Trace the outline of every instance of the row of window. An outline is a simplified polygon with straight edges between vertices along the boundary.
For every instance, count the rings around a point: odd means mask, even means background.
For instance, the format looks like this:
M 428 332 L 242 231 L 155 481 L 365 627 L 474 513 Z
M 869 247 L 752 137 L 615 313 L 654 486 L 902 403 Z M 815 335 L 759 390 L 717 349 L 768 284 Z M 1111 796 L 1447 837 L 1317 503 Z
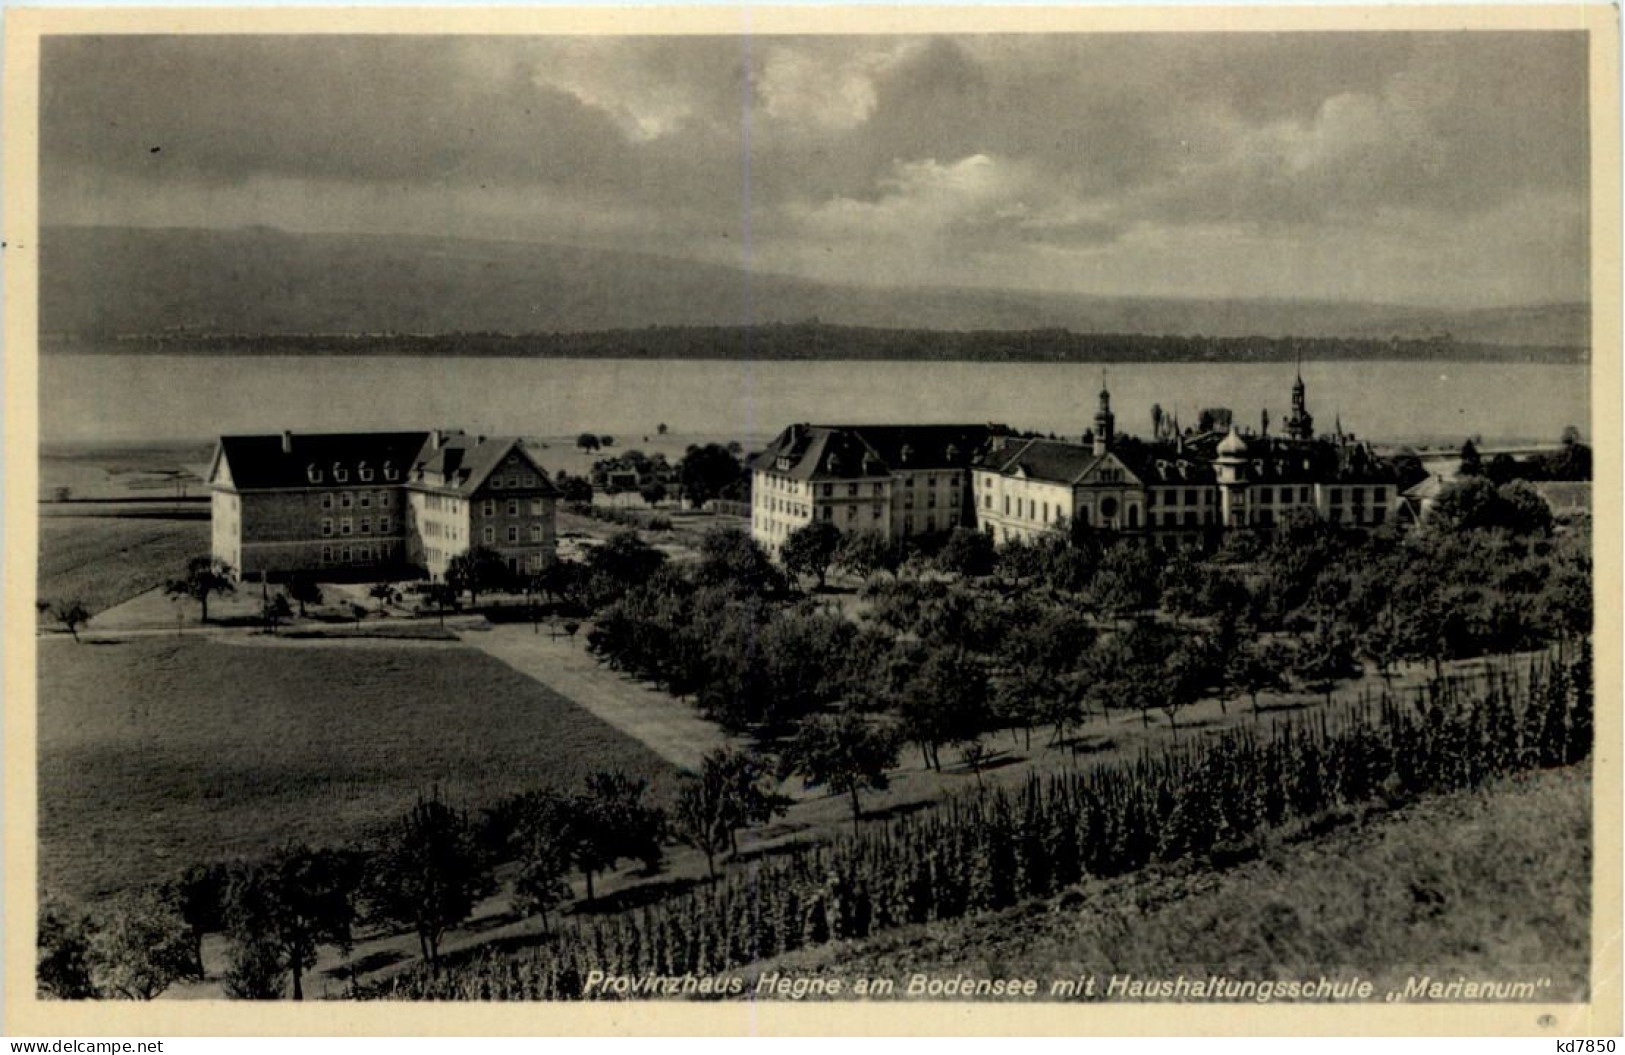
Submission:
M 1212 492 L 1198 487 L 1174 490 L 1160 490 L 1152 489 L 1147 491 L 1147 507 L 1155 507 L 1159 504 L 1167 506 L 1184 504 L 1188 506 L 1192 505 L 1205 504 Z
M 329 492 L 321 494 L 321 509 L 328 510 L 335 508 L 347 509 L 357 506 L 361 508 L 371 508 L 375 502 L 379 508 L 389 508 L 391 503 L 390 492 L 386 491 L 370 492 L 371 491 L 353 492 L 346 491 L 337 493 Z
M 541 543 L 545 540 L 543 527 L 539 524 L 531 524 L 529 530 L 529 542 L 534 543 Z M 519 525 L 508 525 L 506 529 L 506 542 L 516 544 L 521 542 L 521 531 Z M 497 540 L 496 528 L 491 525 L 485 525 L 482 530 L 482 541 L 487 544 L 494 544 Z
M 372 482 L 375 478 L 375 470 L 363 460 L 357 464 L 356 471 L 359 482 Z M 334 462 L 331 468 L 331 475 L 334 482 L 344 483 L 349 481 L 349 470 L 341 463 Z M 323 468 L 311 462 L 307 467 L 307 480 L 312 483 L 322 483 L 325 478 Z M 382 479 L 389 482 L 397 480 L 400 474 L 390 461 L 384 461 L 382 468 Z
M 766 489 L 784 491 L 791 494 L 799 494 L 802 486 L 801 482 L 776 475 L 767 473 L 763 473 L 758 476 L 766 482 Z M 780 459 L 784 462 L 788 459 Z
M 764 508 L 770 512 L 786 514 L 806 518 L 809 514 L 808 508 L 802 504 L 771 496 L 765 496 L 763 500 Z
M 497 499 L 485 498 L 482 504 L 482 516 L 491 517 L 497 515 Z M 530 506 L 530 515 L 544 515 L 545 509 L 545 499 L 538 497 L 534 497 L 529 500 Z M 511 517 L 521 515 L 521 499 L 509 498 L 506 502 L 506 515 Z
M 844 517 L 846 522 L 850 523 L 856 520 L 858 515 L 858 505 L 846 505 Z M 878 503 L 871 506 L 871 520 L 882 520 L 884 505 Z M 825 505 L 822 509 L 822 519 L 826 521 L 834 521 L 835 507 Z
M 1015 498 L 1014 514 L 1012 514 L 1012 497 L 1008 494 L 1003 497 L 1003 513 L 1007 516 L 1013 515 L 1019 517 L 1023 516 L 1027 519 L 1048 523 L 1051 519 L 1049 501 L 1040 502 L 1036 500 Z M 1064 521 L 1066 515 L 1062 506 L 1056 503 L 1054 521 L 1059 522 Z M 992 495 L 984 495 L 984 508 L 992 509 Z
M 383 562 L 392 561 L 397 555 L 397 546 L 382 544 L 360 544 L 355 546 L 347 545 L 322 545 L 320 562 L 324 565 Z
M 355 533 L 353 519 L 349 517 L 343 517 L 338 520 L 338 535 L 347 536 Z M 377 530 L 379 534 L 387 534 L 391 532 L 393 522 L 390 516 L 380 516 L 377 520 Z M 327 538 L 334 535 L 335 521 L 331 518 L 323 518 L 321 522 L 321 535 Z M 360 517 L 359 522 L 359 534 L 366 535 L 371 534 L 373 522 L 371 517 Z
M 506 480 L 506 489 L 531 488 L 537 486 L 537 480 L 535 474 L 527 472 L 520 474 L 510 474 L 505 477 L 498 475 L 493 475 L 490 479 L 490 486 L 494 489 L 504 489 L 504 480 Z

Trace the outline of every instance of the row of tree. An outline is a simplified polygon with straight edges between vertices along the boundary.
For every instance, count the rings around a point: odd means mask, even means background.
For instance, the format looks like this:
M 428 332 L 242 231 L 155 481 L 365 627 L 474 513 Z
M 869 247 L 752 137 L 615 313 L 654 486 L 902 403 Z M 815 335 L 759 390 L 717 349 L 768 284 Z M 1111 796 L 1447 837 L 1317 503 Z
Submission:
M 226 994 L 243 999 L 303 998 L 306 978 L 323 946 L 350 953 L 360 928 L 413 932 L 428 969 L 438 970 L 445 935 L 468 919 L 479 900 L 497 891 L 496 865 L 514 864 L 508 892 L 515 910 L 549 925 L 549 915 L 575 898 L 569 876 L 580 873 L 588 903 L 596 899 L 594 879 L 634 860 L 650 875 L 660 871 L 667 843 L 678 840 L 704 852 L 713 879 L 718 855 L 737 848 L 737 832 L 783 813 L 790 801 L 779 792 L 778 767 L 761 755 L 722 748 L 705 757 L 699 773 L 682 773 L 670 812 L 651 801 L 647 782 L 614 772 L 594 773 L 574 795 L 547 788 L 513 795 L 487 808 L 477 820 L 431 793 L 365 847 L 337 849 L 290 845 L 261 861 L 196 865 L 167 883 L 119 893 L 86 911 L 45 898 L 39 925 L 38 986 L 43 995 L 67 999 L 94 998 L 152 999 L 177 982 L 204 978 L 203 936 L 222 931 L 229 941 L 229 963 L 222 982 Z

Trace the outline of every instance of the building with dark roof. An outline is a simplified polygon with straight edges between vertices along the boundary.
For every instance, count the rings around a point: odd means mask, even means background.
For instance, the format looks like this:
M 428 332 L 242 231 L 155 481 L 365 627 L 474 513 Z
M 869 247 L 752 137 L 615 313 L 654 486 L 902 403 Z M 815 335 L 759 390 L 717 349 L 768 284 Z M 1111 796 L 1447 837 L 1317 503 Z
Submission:
M 545 472 L 517 438 L 476 436 L 436 430 L 415 432 L 221 436 L 210 469 L 213 554 L 246 578 L 282 579 L 305 573 L 347 579 L 385 579 L 421 575 L 442 578 L 451 559 L 478 544 L 497 550 L 514 572 L 538 571 L 554 553 L 556 491 Z
M 968 469 L 992 438 L 1009 431 L 998 425 L 826 425 L 796 424 L 785 429 L 748 464 L 752 475 L 751 516 L 753 537 L 775 552 L 792 531 L 816 520 L 830 523 L 843 532 L 870 531 L 888 540 L 937 532 L 974 523 L 968 491 Z
M 1270 435 L 1266 414 L 1257 433 L 1240 429 L 1223 407 L 1204 414 L 1203 430 L 1185 429 L 1158 411 L 1151 441 L 1119 434 L 1104 381 L 1091 427 L 1078 442 L 1016 435 L 1003 426 L 790 426 L 753 462 L 752 525 L 754 537 L 775 551 L 795 528 L 819 519 L 846 531 L 870 530 L 890 539 L 972 525 L 1000 542 L 1032 539 L 1073 521 L 1099 532 L 1140 535 L 1164 547 L 1199 545 L 1233 529 L 1271 531 L 1300 509 L 1309 509 L 1332 523 L 1378 526 L 1398 514 L 1398 474 L 1371 447 L 1341 432 L 1315 437 L 1301 373 L 1294 382 L 1286 435 Z
M 1300 509 L 1308 509 L 1330 522 L 1369 527 L 1383 524 L 1398 513 L 1398 473 L 1367 445 L 1341 433 L 1314 438 L 1301 375 L 1294 382 L 1287 436 L 1245 432 L 1233 424 L 1203 432 L 1166 427 L 1150 442 L 1115 434 L 1108 393 L 1102 390 L 1094 428 L 1080 444 L 1038 439 L 1007 440 L 993 444 L 972 469 L 978 526 L 999 541 L 1029 540 L 1073 519 L 1095 531 L 1141 534 L 1166 547 L 1197 545 L 1228 529 L 1272 530 Z M 1215 420 L 1230 420 L 1227 411 Z

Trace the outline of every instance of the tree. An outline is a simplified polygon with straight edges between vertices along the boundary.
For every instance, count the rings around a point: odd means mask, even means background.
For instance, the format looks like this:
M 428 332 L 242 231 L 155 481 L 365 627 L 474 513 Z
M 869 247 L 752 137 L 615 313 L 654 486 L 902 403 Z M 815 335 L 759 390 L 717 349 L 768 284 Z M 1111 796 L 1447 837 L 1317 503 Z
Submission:
M 578 835 L 575 844 L 576 863 L 586 877 L 588 900 L 594 899 L 593 878 L 595 873 L 611 869 L 622 859 L 640 860 L 651 873 L 657 870 L 662 856 L 662 839 L 666 823 L 663 810 L 644 802 L 649 781 L 612 771 L 601 771 L 589 776 L 584 792 L 577 796 L 573 805 Z
M 597 435 L 584 432 L 577 437 L 576 446 L 583 451 L 595 451 L 601 448 L 601 444 Z
M 742 465 L 726 447 L 713 443 L 691 449 L 679 463 L 678 477 L 683 493 L 693 508 L 701 508 L 706 502 L 724 495 L 740 485 L 744 471 Z
M 617 532 L 605 542 L 589 551 L 586 557 L 586 566 L 590 574 L 590 600 L 597 604 L 617 598 L 629 590 L 649 582 L 667 562 L 666 554 L 641 540 L 635 531 Z
M 261 616 L 267 630 L 273 634 L 282 622 L 292 617 L 292 606 L 284 593 L 279 592 L 263 600 L 261 608 Z
M 207 623 L 209 598 L 216 594 L 224 595 L 235 592 L 235 571 L 227 562 L 206 556 L 193 557 L 188 563 L 185 575 L 169 581 L 165 587 L 166 593 L 173 597 L 187 597 L 200 603 L 201 621 Z
M 203 977 L 202 944 L 206 933 L 224 930 L 227 926 L 228 894 L 231 875 L 223 864 L 213 863 L 190 866 L 163 887 L 164 896 L 175 908 L 190 929 L 193 942 L 193 972 L 198 977 Z
M 727 847 L 731 832 L 728 788 L 717 773 L 702 770 L 701 774 L 685 773 L 680 777 L 673 818 L 675 832 L 681 840 L 704 853 L 710 878 L 716 879 L 715 855 Z
M 1484 467 L 1480 453 L 1471 439 L 1463 443 L 1460 453 L 1460 460 L 1458 475 L 1462 477 L 1481 477 L 1484 472 Z
M 936 558 L 937 567 L 945 572 L 966 577 L 982 577 L 992 574 L 995 564 L 995 547 L 992 537 L 983 532 L 966 527 L 954 527 Z
M 1170 727 L 1177 739 L 1177 717 L 1179 712 L 1196 703 L 1214 679 L 1218 666 L 1217 659 L 1205 637 L 1189 635 L 1176 639 L 1164 665 L 1156 671 L 1160 701 L 1159 707 L 1169 719 Z
M 540 915 L 544 929 L 548 926 L 548 912 L 569 899 L 573 895 L 566 877 L 572 865 L 574 845 L 581 835 L 570 803 L 550 791 L 538 791 L 519 796 L 513 803 L 513 831 L 507 841 L 519 867 L 513 881 L 514 907 L 523 915 Z
M 1552 535 L 1554 519 L 1550 507 L 1533 485 L 1524 480 L 1515 480 L 1498 487 L 1499 524 L 1515 535 L 1545 537 Z
M 270 1000 L 282 998 L 284 991 L 284 977 L 287 972 L 277 947 L 268 935 L 255 933 L 234 936 L 228 954 L 228 962 L 222 981 L 223 990 L 232 998 L 246 1000 Z
M 682 773 L 673 818 L 674 831 L 680 839 L 706 854 L 709 876 L 716 878 L 715 855 L 730 847 L 737 854 L 736 830 L 754 823 L 763 823 L 788 809 L 789 800 L 778 793 L 768 767 L 755 755 L 725 747 L 709 752 L 703 760 L 700 773 Z
M 398 603 L 400 597 L 399 592 L 392 583 L 382 582 L 369 587 L 368 595 L 377 601 L 379 616 L 386 615 L 386 605 Z
M 841 532 L 831 522 L 816 520 L 797 528 L 787 536 L 780 550 L 780 556 L 787 570 L 794 576 L 815 575 L 820 590 L 825 586 L 827 572 L 842 542 Z
M 941 766 L 937 753 L 941 744 L 964 744 L 976 741 L 991 722 L 992 714 L 986 676 L 979 664 L 952 649 L 940 648 L 929 653 L 902 694 L 901 711 L 906 735 L 920 745 L 932 766 L 940 772 Z
M 435 794 L 428 798 L 420 797 L 412 810 L 396 823 L 376 856 L 368 882 L 369 899 L 377 917 L 414 928 L 431 974 L 438 974 L 440 943 L 447 930 L 467 919 L 477 901 L 491 889 L 491 867 L 466 814 L 449 807 Z
M 899 551 L 876 532 L 858 531 L 844 536 L 835 554 L 834 564 L 857 577 L 865 580 L 877 572 L 884 571 L 895 574 L 901 562 Z
M 439 617 L 440 626 L 445 627 L 445 613 L 450 608 L 455 608 L 458 596 L 458 592 L 450 583 L 430 583 L 426 591 L 426 597 L 435 608 Z
M 561 497 L 569 503 L 591 504 L 593 496 L 593 489 L 590 481 L 581 477 L 566 475 L 558 481 Z
M 41 997 L 69 1000 L 91 999 L 98 995 L 92 976 L 89 921 L 81 911 L 51 898 L 43 898 L 40 905 L 37 923 L 36 989 Z
M 287 594 L 298 606 L 300 618 L 307 616 L 307 605 L 320 605 L 323 600 L 323 593 L 315 579 L 308 574 L 301 573 L 293 576 L 289 579 L 286 590 Z
M 1331 701 L 1331 693 L 1338 680 L 1358 676 L 1360 670 L 1350 638 L 1341 628 L 1331 624 L 1325 624 L 1315 633 L 1300 641 L 1294 657 L 1292 669 L 1293 675 L 1307 690 L 1323 694 L 1328 705 Z
M 228 893 L 228 923 L 239 948 L 254 950 L 247 959 L 262 967 L 267 948 L 290 977 L 292 999 L 303 1000 L 303 974 L 315 965 L 319 945 L 333 945 L 347 952 L 351 945 L 351 929 L 356 917 L 354 900 L 360 877 L 356 859 L 334 850 L 315 850 L 299 845 L 289 845 L 267 861 L 245 868 L 234 877 Z
M 640 495 L 649 506 L 657 507 L 668 498 L 668 492 L 666 486 L 662 483 L 656 481 L 644 485 L 640 489 Z
M 851 711 L 844 711 L 838 714 L 814 716 L 803 723 L 787 754 L 788 765 L 802 775 L 807 784 L 825 786 L 832 794 L 849 796 L 855 830 L 861 818 L 860 792 L 867 790 L 883 791 L 889 787 L 887 770 L 896 765 L 899 751 L 899 738 L 894 726 Z
M 699 586 L 720 586 L 735 594 L 760 597 L 780 593 L 785 589 L 783 577 L 763 548 L 745 531 L 733 528 L 713 528 L 702 538 L 700 560 L 693 579 Z
M 1514 535 L 1545 537 L 1552 533 L 1553 519 L 1549 506 L 1531 484 L 1517 479 L 1499 487 L 1486 477 L 1475 476 L 1453 482 L 1440 492 L 1429 515 L 1428 523 L 1436 531 L 1457 533 L 1484 530 L 1504 530 Z
M 605 434 L 598 437 L 599 443 L 603 448 L 613 447 L 615 444 L 615 438 L 611 435 Z
M 87 622 L 90 617 L 90 613 L 87 606 L 82 601 L 76 600 L 55 602 L 51 608 L 53 615 L 70 633 L 77 644 L 79 640 L 77 634 L 77 628 Z
M 98 924 L 89 940 L 89 959 L 94 987 L 101 995 L 132 1000 L 152 1000 L 176 981 L 193 976 L 194 962 L 191 930 L 175 908 L 165 900 L 157 889 L 149 887 L 117 895 L 100 909 Z
M 657 433 L 660 435 L 666 435 L 668 432 L 668 427 L 666 423 L 662 422 L 657 425 Z
M 1286 673 L 1292 661 L 1291 652 L 1275 640 L 1256 639 L 1230 654 L 1227 659 L 1225 678 L 1236 690 L 1249 696 L 1254 714 L 1258 712 L 1260 693 L 1267 691 L 1284 692 L 1288 686 Z
M 447 583 L 460 593 L 466 591 L 469 595 L 471 607 L 476 606 L 479 594 L 500 589 L 510 584 L 511 574 L 503 557 L 491 547 L 478 545 L 452 558 L 448 565 L 445 576 Z

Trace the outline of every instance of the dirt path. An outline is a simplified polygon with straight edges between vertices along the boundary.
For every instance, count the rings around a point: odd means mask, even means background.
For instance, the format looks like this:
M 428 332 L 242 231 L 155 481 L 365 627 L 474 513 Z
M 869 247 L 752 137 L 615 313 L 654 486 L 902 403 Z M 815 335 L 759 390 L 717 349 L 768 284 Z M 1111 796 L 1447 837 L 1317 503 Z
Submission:
M 461 639 L 550 688 L 646 746 L 678 767 L 698 770 L 705 754 L 730 742 L 743 746 L 742 741 L 731 741 L 721 729 L 697 715 L 690 704 L 603 666 L 589 653 L 579 635 L 575 639 L 534 632 L 530 626 L 514 624 L 460 632 Z

